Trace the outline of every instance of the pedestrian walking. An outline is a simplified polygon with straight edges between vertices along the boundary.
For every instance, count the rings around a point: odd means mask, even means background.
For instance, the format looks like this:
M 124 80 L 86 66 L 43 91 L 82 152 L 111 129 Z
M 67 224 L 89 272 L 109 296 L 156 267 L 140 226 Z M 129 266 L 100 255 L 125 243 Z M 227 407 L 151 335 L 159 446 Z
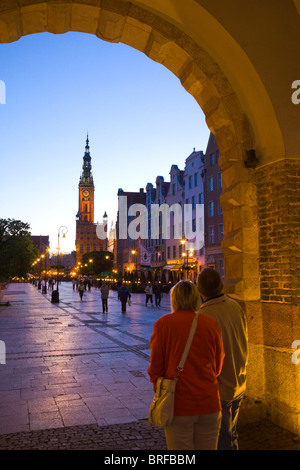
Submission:
M 79 295 L 82 302 L 83 295 L 85 290 L 85 287 L 83 281 L 80 281 L 78 288 Z
M 101 287 L 100 286 L 100 290 L 102 302 L 103 313 L 108 312 L 108 305 L 109 287 L 104 280 L 103 283 Z
M 161 287 L 159 283 L 157 282 L 155 282 L 153 288 L 153 292 L 155 296 L 155 303 L 156 307 L 159 307 L 161 302 L 162 293 L 161 291 Z
M 248 338 L 246 317 L 240 305 L 234 300 L 222 293 L 223 287 L 221 276 L 217 271 L 211 268 L 206 268 L 200 274 L 198 278 L 198 288 L 203 301 L 200 310 L 203 314 L 217 321 L 222 334 L 225 356 L 223 367 L 218 379 L 222 408 L 222 421 L 219 438 L 218 449 L 223 450 L 238 450 L 238 444 L 237 425 L 240 406 L 246 387 L 246 370 L 248 359 Z
M 121 287 L 119 288 L 118 293 L 118 298 L 121 302 L 122 313 L 126 313 L 126 305 L 127 301 L 131 298 L 131 295 L 129 290 L 125 284 L 123 283 Z
M 145 302 L 145 306 L 147 306 L 149 299 L 153 308 L 153 300 L 152 296 L 153 292 L 152 285 L 150 284 L 148 284 L 145 289 L 146 297 Z
M 153 331 L 150 342 L 151 354 L 148 372 L 155 391 L 157 379 L 162 376 L 168 379 L 173 379 L 179 374 L 175 392 L 173 422 L 164 428 L 168 450 L 216 450 L 221 420 L 221 408 L 217 377 L 221 371 L 224 355 L 221 333 L 216 321 L 202 314 L 198 314 L 197 326 L 183 370 L 178 371 L 178 366 L 189 335 L 194 318 L 200 306 L 200 296 L 196 286 L 188 281 L 180 281 L 170 291 L 171 308 L 172 312 L 161 317 L 154 323 Z

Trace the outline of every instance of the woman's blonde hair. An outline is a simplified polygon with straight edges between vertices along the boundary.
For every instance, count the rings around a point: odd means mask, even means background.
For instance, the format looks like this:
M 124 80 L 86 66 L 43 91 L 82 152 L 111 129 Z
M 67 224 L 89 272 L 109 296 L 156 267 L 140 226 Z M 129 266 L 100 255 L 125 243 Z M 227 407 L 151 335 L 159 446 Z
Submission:
M 197 288 L 194 284 L 189 281 L 179 281 L 176 285 L 171 288 L 170 294 L 171 308 L 173 312 L 179 310 L 192 310 L 196 312 L 200 307 L 201 301 L 199 292 Z

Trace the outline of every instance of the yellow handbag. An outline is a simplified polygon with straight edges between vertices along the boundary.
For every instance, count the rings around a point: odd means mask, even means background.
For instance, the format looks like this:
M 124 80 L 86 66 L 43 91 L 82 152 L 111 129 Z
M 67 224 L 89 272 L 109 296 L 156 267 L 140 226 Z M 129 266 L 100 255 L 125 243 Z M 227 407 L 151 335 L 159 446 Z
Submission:
M 164 377 L 159 377 L 157 380 L 157 386 L 155 395 L 149 409 L 148 421 L 152 424 L 158 427 L 163 428 L 170 425 L 172 423 L 174 414 L 174 401 L 176 386 L 179 376 L 179 374 L 182 370 L 190 348 L 196 328 L 198 319 L 198 313 L 196 313 L 184 351 L 179 364 L 177 368 L 178 372 L 174 379 L 168 379 Z

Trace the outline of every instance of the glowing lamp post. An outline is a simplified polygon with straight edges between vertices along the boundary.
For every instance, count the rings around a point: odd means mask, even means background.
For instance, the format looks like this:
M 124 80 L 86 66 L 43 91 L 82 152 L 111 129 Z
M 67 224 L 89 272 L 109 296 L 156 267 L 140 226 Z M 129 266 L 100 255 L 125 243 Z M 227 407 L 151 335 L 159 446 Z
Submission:
M 59 267 L 59 260 L 60 240 L 60 234 L 62 234 L 62 238 L 66 238 L 65 236 L 68 231 L 68 228 L 64 226 L 60 226 L 58 230 L 58 237 L 57 256 L 57 271 L 56 282 L 57 286 L 55 291 L 52 292 L 52 298 L 51 302 L 54 303 L 58 303 L 59 301 L 59 271 L 58 273 Z

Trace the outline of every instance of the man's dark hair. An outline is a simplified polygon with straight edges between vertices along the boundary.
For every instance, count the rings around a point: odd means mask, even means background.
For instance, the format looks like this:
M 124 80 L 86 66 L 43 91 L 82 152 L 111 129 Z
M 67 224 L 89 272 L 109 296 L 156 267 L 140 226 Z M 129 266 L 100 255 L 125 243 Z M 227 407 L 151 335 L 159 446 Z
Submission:
M 198 275 L 198 289 L 200 293 L 204 296 L 209 298 L 217 296 L 221 294 L 223 286 L 222 280 L 220 274 L 214 269 L 210 268 L 206 268 Z

